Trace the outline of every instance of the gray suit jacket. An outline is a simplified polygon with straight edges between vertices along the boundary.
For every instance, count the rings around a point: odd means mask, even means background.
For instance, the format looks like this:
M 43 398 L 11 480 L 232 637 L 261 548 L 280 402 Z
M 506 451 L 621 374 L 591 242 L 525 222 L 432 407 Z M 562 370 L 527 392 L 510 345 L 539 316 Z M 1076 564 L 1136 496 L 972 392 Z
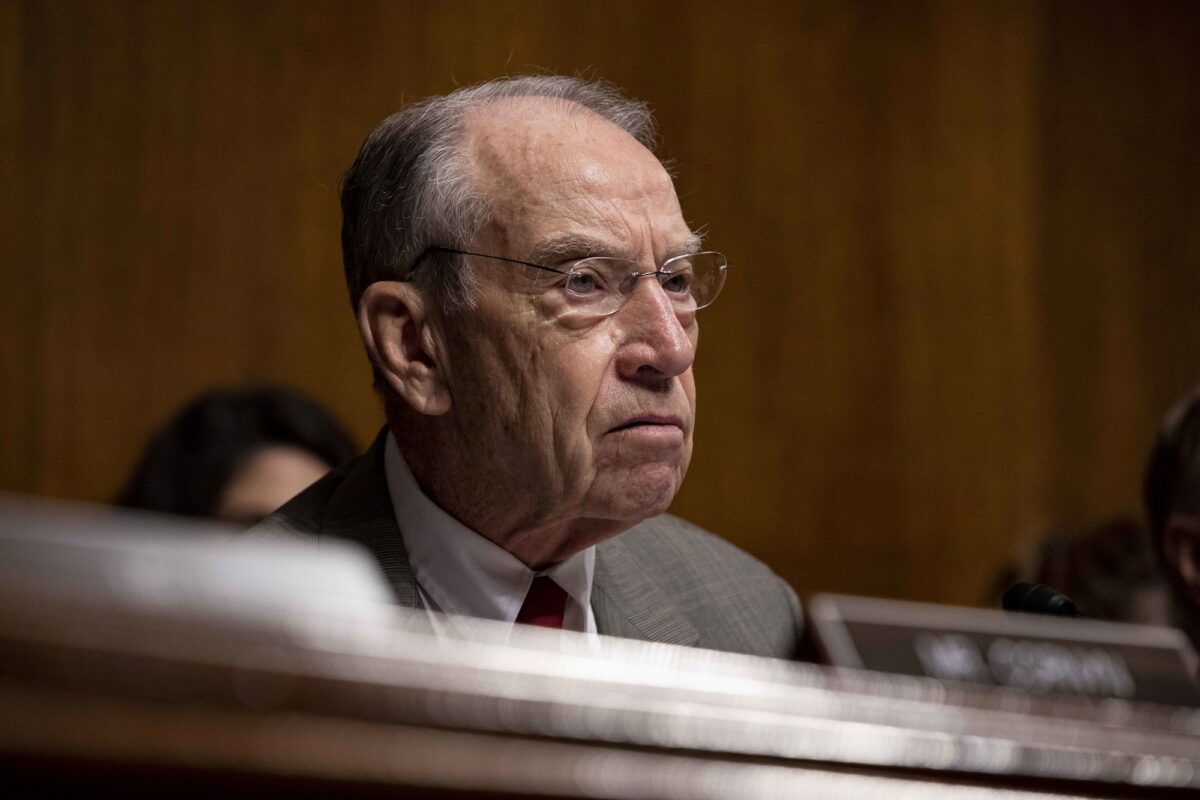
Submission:
M 725 541 L 677 517 L 662 514 L 598 545 L 591 603 L 600 634 L 781 658 L 796 656 L 803 624 L 798 600 L 792 588 L 760 562 Z M 333 537 L 353 541 L 368 549 L 379 562 L 400 606 L 422 607 L 415 580 L 391 504 L 383 463 L 383 434 L 364 455 L 340 467 L 283 506 L 254 530 L 259 535 L 309 538 Z

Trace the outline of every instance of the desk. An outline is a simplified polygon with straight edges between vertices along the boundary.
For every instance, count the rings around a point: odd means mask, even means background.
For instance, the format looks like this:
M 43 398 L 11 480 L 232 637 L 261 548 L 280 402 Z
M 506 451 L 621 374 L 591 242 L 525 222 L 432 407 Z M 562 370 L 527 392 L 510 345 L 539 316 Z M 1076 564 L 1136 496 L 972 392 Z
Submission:
M 117 790 L 137 796 L 243 796 L 284 793 L 300 797 L 393 796 L 686 798 L 772 797 L 903 798 L 1166 797 L 1200 795 L 1200 713 L 1192 709 L 1058 698 L 621 640 L 579 636 L 481 623 L 460 638 L 434 637 L 421 614 L 394 608 L 378 619 L 328 617 L 291 626 L 234 625 L 136 609 L 82 605 L 70 599 L 33 608 L 0 608 L 0 753 L 6 780 L 38 789 Z

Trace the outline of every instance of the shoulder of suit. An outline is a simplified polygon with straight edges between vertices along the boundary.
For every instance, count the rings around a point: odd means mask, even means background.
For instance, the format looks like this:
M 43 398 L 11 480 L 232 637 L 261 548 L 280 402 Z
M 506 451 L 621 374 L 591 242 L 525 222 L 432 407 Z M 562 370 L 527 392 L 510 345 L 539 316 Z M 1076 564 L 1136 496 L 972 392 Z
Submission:
M 664 514 L 642 522 L 620 535 L 622 543 L 639 555 L 652 556 L 655 561 L 674 556 L 677 563 L 684 564 L 696 571 L 731 574 L 775 580 L 782 580 L 763 562 L 717 535 L 681 518 L 668 514 Z
M 357 462 L 356 458 L 336 468 L 296 496 L 248 531 L 247 535 L 268 539 L 277 538 L 313 538 L 320 532 L 326 508 L 332 496 L 342 484 L 347 474 Z
M 720 537 L 678 517 L 663 515 L 645 521 L 615 538 L 647 573 L 652 574 L 655 585 L 685 613 L 702 632 L 701 647 L 788 658 L 796 656 L 803 633 L 803 614 L 799 599 L 794 589 L 763 562 Z

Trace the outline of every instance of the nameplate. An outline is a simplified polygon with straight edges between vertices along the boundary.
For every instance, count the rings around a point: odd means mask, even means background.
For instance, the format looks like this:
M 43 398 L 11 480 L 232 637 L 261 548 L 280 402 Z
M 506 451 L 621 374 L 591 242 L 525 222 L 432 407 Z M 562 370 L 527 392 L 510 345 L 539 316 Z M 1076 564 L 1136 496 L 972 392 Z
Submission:
M 806 607 L 819 648 L 834 666 L 1014 688 L 1036 694 L 1066 694 L 1175 705 L 1200 706 L 1200 693 L 1195 682 L 1196 656 L 1183 632 L 1169 628 L 838 595 L 818 595 L 810 599 Z

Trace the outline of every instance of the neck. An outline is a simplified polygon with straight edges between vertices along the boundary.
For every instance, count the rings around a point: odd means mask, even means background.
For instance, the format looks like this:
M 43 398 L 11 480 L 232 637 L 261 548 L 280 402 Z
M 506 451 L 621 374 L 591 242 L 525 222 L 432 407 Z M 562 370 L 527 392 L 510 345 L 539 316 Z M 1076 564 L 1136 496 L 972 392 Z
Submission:
M 525 489 L 514 481 L 498 480 L 481 460 L 481 455 L 468 457 L 465 449 L 445 434 L 442 426 L 428 425 L 429 417 L 419 420 L 389 421 L 389 427 L 409 468 L 422 492 L 443 510 L 464 525 L 507 551 L 533 570 L 543 570 L 562 562 L 579 552 L 630 527 L 630 522 L 586 517 L 567 509 L 552 515 L 536 501 L 537 494 Z

